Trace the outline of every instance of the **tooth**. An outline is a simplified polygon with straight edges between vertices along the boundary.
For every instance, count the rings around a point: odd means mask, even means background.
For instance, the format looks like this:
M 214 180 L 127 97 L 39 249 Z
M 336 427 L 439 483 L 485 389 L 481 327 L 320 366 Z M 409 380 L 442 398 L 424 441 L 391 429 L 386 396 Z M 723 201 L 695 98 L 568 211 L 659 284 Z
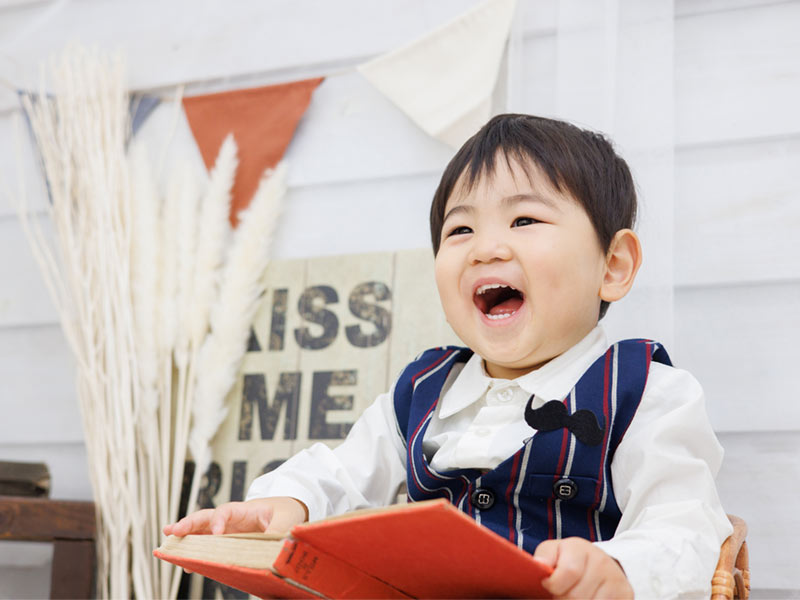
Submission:
M 491 319 L 492 320 L 496 320 L 505 319 L 511 317 L 517 311 L 514 311 L 510 313 L 505 313 L 494 315 L 490 314 L 486 314 L 487 318 Z
M 508 288 L 513 290 L 517 289 L 504 284 L 494 283 L 496 284 L 487 284 L 480 286 L 476 292 L 479 296 L 480 295 L 491 289 L 504 288 Z

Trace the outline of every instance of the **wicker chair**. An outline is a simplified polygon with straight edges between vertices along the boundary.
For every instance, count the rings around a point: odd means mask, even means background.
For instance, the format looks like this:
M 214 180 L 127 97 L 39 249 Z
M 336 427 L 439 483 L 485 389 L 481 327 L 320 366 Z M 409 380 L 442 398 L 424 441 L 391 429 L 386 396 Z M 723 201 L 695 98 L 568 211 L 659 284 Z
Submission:
M 732 535 L 727 538 L 721 547 L 720 556 L 712 581 L 712 587 L 711 600 L 730 600 L 735 599 L 748 600 L 750 592 L 750 578 L 748 553 L 746 541 L 747 526 L 744 520 L 732 515 L 728 515 L 734 529 Z

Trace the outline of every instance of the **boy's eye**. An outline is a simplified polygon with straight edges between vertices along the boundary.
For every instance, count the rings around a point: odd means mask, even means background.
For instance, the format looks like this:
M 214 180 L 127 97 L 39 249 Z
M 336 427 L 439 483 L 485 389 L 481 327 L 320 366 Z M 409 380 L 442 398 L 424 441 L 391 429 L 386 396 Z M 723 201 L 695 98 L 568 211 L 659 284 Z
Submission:
M 472 233 L 472 229 L 466 226 L 460 226 L 453 229 L 448 233 L 448 237 L 454 235 L 461 235 L 465 234 Z
M 540 222 L 535 219 L 530 217 L 518 217 L 512 222 L 512 227 L 520 227 L 529 225 L 534 224 Z

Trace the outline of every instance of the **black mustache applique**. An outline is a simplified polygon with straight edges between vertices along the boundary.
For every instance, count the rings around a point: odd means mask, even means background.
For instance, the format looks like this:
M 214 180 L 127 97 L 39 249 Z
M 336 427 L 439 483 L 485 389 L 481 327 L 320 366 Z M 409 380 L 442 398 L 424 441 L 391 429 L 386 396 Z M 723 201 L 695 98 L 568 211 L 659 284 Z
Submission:
M 592 411 L 584 409 L 576 411 L 573 415 L 569 415 L 565 406 L 562 402 L 554 400 L 546 402 L 543 406 L 537 409 L 531 409 L 534 396 L 531 397 L 525 408 L 525 421 L 533 428 L 540 431 L 550 431 L 566 427 L 578 440 L 587 445 L 594 446 L 601 444 L 605 434 L 605 429 L 600 427 L 596 416 Z

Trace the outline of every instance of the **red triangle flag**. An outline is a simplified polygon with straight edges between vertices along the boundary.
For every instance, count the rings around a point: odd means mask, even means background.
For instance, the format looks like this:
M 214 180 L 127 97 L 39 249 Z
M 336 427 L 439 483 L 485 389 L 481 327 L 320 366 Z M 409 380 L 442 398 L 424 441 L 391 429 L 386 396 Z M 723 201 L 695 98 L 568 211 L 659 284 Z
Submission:
M 184 98 L 183 103 L 189 124 L 207 168 L 211 169 L 224 139 L 229 133 L 233 133 L 239 152 L 239 165 L 233 186 L 230 218 L 232 225 L 236 225 L 238 212 L 248 206 L 265 169 L 273 167 L 281 160 L 310 101 L 312 93 L 324 78 L 315 78 L 296 82 Z

